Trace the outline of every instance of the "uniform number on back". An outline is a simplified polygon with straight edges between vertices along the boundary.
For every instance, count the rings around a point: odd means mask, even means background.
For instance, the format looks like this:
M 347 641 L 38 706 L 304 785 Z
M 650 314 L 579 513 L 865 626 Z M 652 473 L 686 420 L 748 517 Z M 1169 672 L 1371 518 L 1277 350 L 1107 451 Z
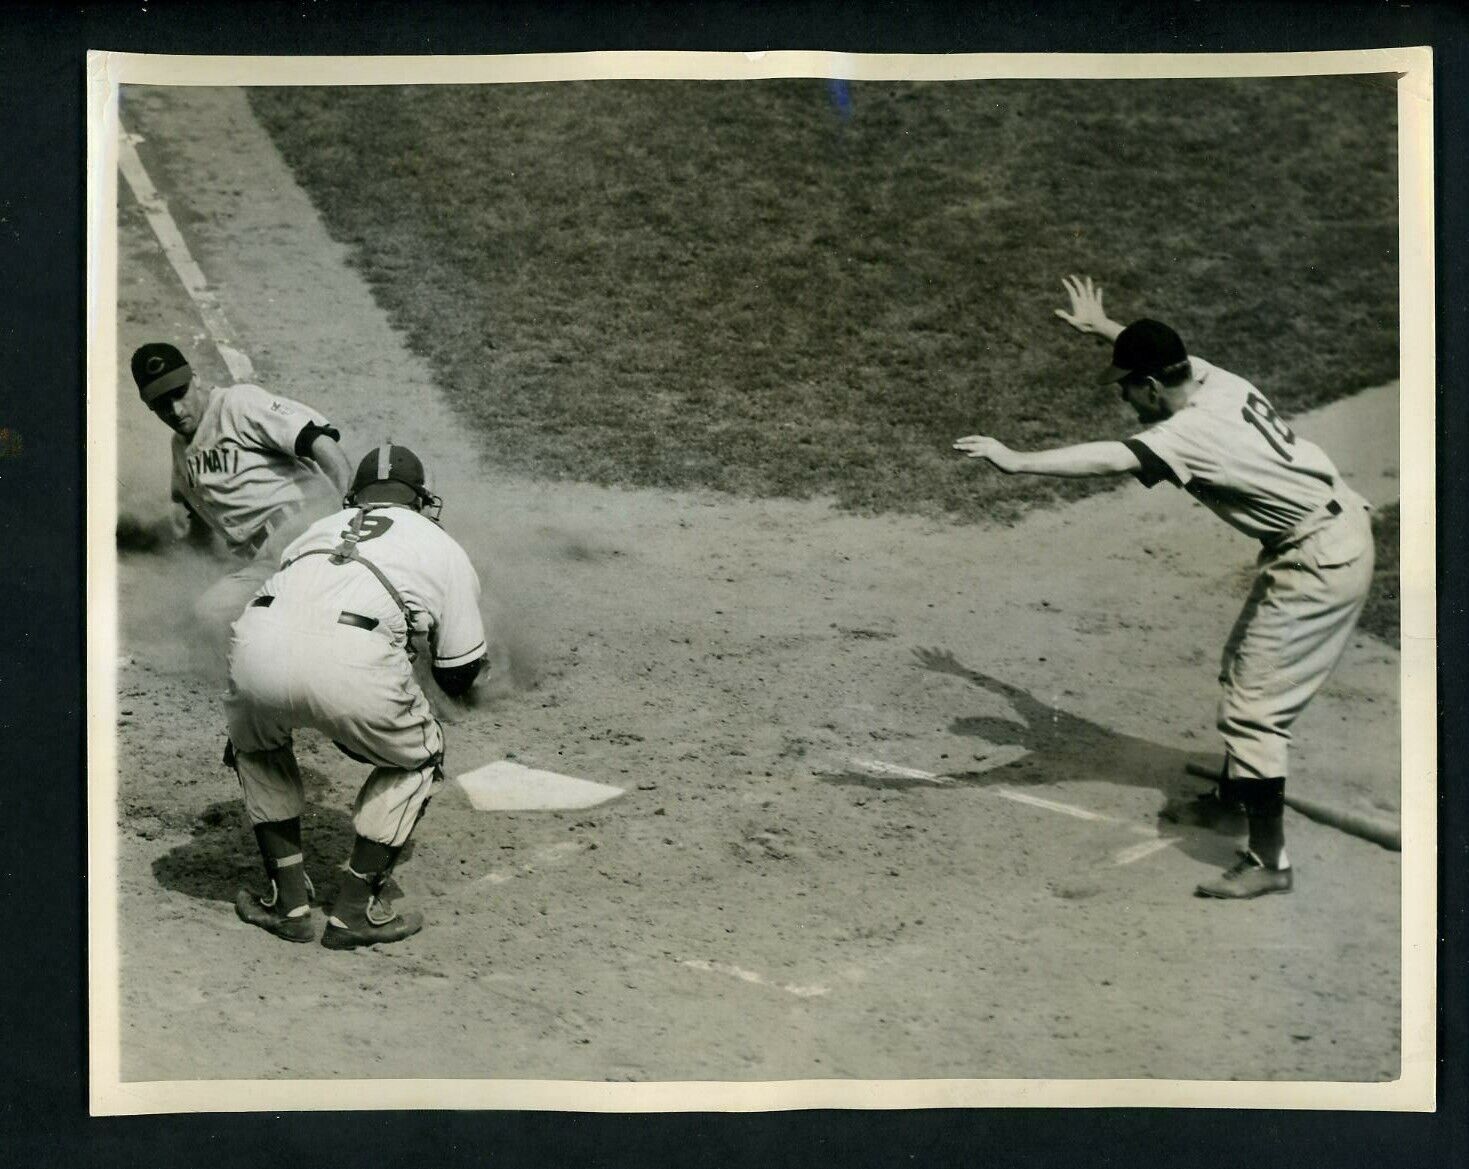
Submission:
M 340 533 L 340 537 L 344 540 L 351 540 L 355 542 L 370 540 L 385 534 L 393 525 L 393 520 L 385 515 L 370 513 L 362 517 L 355 533 L 353 527 L 349 526 Z
M 1276 452 L 1286 461 L 1293 461 L 1293 456 L 1289 449 L 1297 441 L 1294 433 L 1279 416 L 1269 402 L 1259 395 L 1251 393 L 1241 411 L 1243 419 L 1256 428 Z

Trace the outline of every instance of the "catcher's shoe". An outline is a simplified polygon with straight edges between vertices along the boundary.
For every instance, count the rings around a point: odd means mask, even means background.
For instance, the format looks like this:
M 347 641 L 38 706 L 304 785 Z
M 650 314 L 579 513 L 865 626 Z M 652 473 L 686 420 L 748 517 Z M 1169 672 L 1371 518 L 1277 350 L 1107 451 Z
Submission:
M 400 941 L 420 931 L 424 925 L 422 915 L 416 912 L 398 914 L 386 899 L 373 895 L 364 906 L 332 912 L 321 939 L 322 946 L 333 949 L 346 949 Z
M 1291 868 L 1277 869 L 1268 868 L 1249 850 L 1241 850 L 1237 863 L 1214 879 L 1200 883 L 1195 890 L 1197 896 L 1224 899 L 1247 899 L 1273 893 L 1286 893 L 1292 891 L 1293 875 Z
M 274 884 L 268 897 L 261 897 L 243 889 L 236 894 L 235 909 L 238 917 L 245 922 L 263 929 L 287 941 L 298 943 L 306 943 L 315 940 L 315 927 L 310 911 L 292 917 L 276 908 L 277 893 Z

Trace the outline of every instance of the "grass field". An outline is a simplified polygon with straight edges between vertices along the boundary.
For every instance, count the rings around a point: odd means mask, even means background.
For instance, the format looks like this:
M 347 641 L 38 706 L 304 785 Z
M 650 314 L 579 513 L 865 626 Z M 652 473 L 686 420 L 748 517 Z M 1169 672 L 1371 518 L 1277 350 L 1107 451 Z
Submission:
M 1085 487 L 983 473 L 950 451 L 952 438 L 978 430 L 1025 447 L 1127 433 L 1127 417 L 1111 395 L 1088 384 L 1106 349 L 1052 319 L 1064 273 L 1091 272 L 1106 286 L 1113 316 L 1157 315 L 1173 322 L 1196 351 L 1254 380 L 1288 412 L 1397 376 L 1395 95 L 1391 78 L 1360 77 L 1239 81 L 859 83 L 845 93 L 820 80 L 743 83 L 639 82 L 496 86 L 255 90 L 251 101 L 318 207 L 496 464 L 535 474 L 620 484 L 710 488 L 747 495 L 831 496 L 848 508 L 1010 518 L 1031 502 L 1081 493 Z

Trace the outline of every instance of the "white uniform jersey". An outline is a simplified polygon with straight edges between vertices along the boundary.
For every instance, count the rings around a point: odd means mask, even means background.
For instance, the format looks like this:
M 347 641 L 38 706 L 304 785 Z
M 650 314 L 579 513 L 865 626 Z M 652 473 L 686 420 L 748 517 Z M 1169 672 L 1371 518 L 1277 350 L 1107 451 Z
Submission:
M 1346 487 L 1328 456 L 1316 445 L 1296 435 L 1253 384 L 1190 355 L 1198 385 L 1183 410 L 1125 441 L 1142 464 L 1136 478 L 1149 487 L 1165 479 L 1184 489 L 1235 528 L 1270 547 L 1298 539 L 1325 524 L 1342 508 L 1366 505 Z M 1327 510 L 1334 500 L 1336 511 Z
M 403 613 L 381 581 L 364 565 L 318 553 L 335 551 L 351 535 L 353 518 L 363 514 L 355 544 L 356 554 L 377 568 L 399 593 L 411 616 L 412 632 L 429 634 L 434 666 L 443 669 L 466 665 L 486 655 L 485 632 L 479 606 L 480 582 L 463 547 L 431 520 L 407 506 L 374 503 L 365 508 L 349 508 L 317 521 L 285 549 L 281 568 L 259 592 L 276 597 L 278 607 L 319 610 L 333 622 L 339 610 L 377 619 L 396 641 L 408 638 Z
M 292 509 L 307 501 L 331 498 L 337 491 L 322 471 L 305 457 L 317 435 L 339 436 L 322 415 L 299 403 L 273 395 L 251 383 L 214 389 L 194 436 L 174 435 L 172 449 L 172 494 L 236 549 L 249 544 L 282 508 Z

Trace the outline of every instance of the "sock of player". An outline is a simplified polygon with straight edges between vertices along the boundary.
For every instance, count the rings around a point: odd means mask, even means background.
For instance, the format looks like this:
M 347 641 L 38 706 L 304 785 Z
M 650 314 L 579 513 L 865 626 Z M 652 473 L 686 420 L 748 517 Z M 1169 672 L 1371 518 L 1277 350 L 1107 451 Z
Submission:
M 301 842 L 301 829 L 299 817 L 290 820 L 255 824 L 254 832 L 267 875 L 272 880 L 275 891 L 274 908 L 288 916 L 301 916 L 309 911 L 308 887 Z
M 363 915 L 372 896 L 376 893 L 399 850 L 397 847 L 357 836 L 336 898 L 332 906 L 331 921 L 338 926 L 347 925 L 348 918 Z
M 1283 823 L 1284 815 L 1284 777 L 1277 777 L 1254 781 L 1240 782 L 1238 787 L 1246 806 L 1249 830 L 1248 848 L 1264 866 L 1271 869 L 1282 869 L 1290 867 L 1285 853 Z

